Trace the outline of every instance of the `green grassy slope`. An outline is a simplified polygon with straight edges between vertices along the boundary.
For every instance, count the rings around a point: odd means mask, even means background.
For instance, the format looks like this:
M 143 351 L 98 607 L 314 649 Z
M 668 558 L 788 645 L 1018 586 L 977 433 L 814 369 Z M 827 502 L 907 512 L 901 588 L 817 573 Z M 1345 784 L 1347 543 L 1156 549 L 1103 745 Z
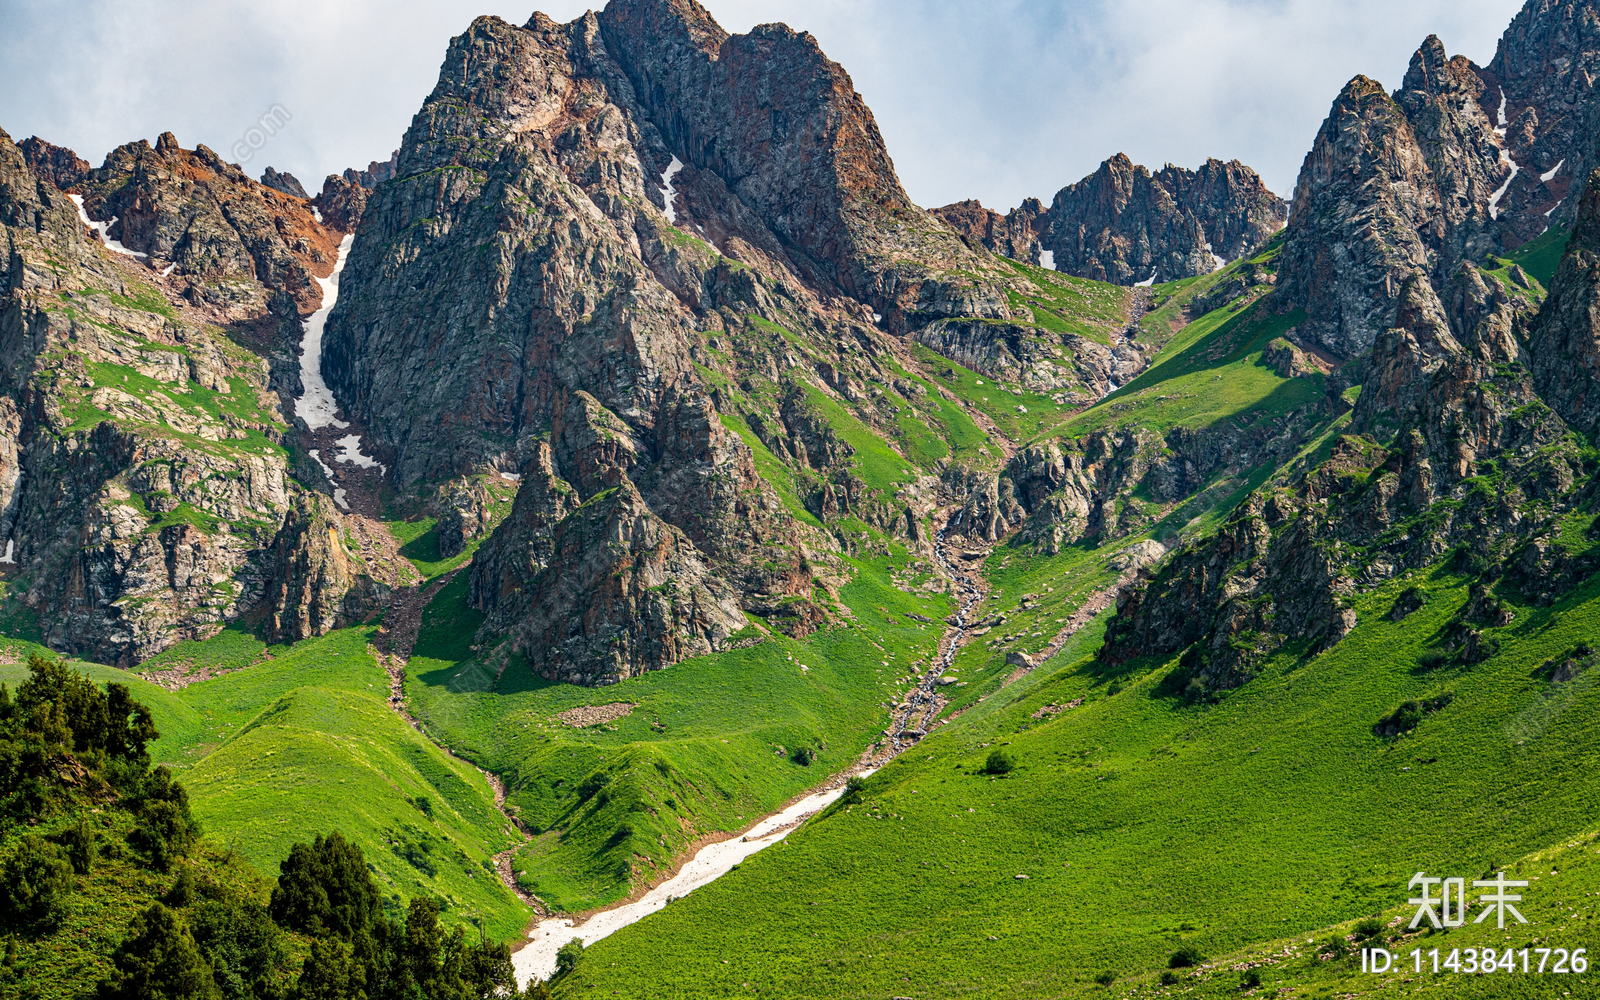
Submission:
M 540 837 L 516 858 L 523 882 L 550 905 L 579 911 L 615 900 L 666 867 L 697 838 L 715 831 L 737 831 L 855 759 L 889 721 L 886 703 L 904 687 L 897 683 L 909 666 L 931 656 L 943 627 L 906 617 L 912 613 L 938 622 L 950 609 L 946 595 L 908 593 L 894 587 L 890 573 L 907 567 L 901 550 L 894 556 L 857 564 L 858 576 L 840 596 L 857 613 L 854 624 L 825 629 L 798 641 L 778 636 L 748 648 L 688 661 L 605 688 L 592 689 L 534 679 L 515 658 L 502 673 L 475 660 L 468 645 L 481 619 L 465 605 L 465 577 L 457 577 L 429 607 L 408 673 L 406 697 L 431 734 L 462 755 L 506 777 L 509 804 Z M 624 718 L 579 729 L 564 724 L 556 715 L 574 708 L 621 703 L 636 705 Z M 803 747 L 816 755 L 807 765 L 795 758 Z
M 210 641 L 183 643 L 143 666 L 182 663 L 232 671 L 171 693 L 131 673 L 92 663 L 74 664 L 94 679 L 127 683 L 136 698 L 150 706 L 163 737 L 151 747 L 155 760 L 176 766 L 207 836 L 236 850 L 263 874 L 273 876 L 292 843 L 337 828 L 362 848 L 393 901 L 418 895 L 435 895 L 449 907 L 444 919 L 469 923 L 500 939 L 517 935 L 526 924 L 528 909 L 501 885 L 492 868 L 492 855 L 521 841 L 497 809 L 485 778 L 469 765 L 449 758 L 387 706 L 389 679 L 370 651 L 372 627 L 345 629 L 289 647 L 269 647 L 245 633 L 229 630 Z M 25 665 L 0 664 L 0 680 L 14 685 L 27 674 Z
M 194 810 L 211 834 L 233 845 L 264 872 L 272 873 L 293 842 L 335 827 L 360 846 L 393 898 L 432 893 L 449 904 L 448 916 L 480 926 L 493 937 L 508 937 L 522 929 L 527 911 L 499 881 L 492 869 L 492 855 L 520 840 L 496 809 L 486 780 L 467 764 L 449 759 L 387 706 L 388 678 L 369 649 L 373 628 L 350 628 L 309 641 L 257 666 L 183 688 L 178 696 L 206 719 L 205 744 L 216 745 L 181 775 L 194 800 Z
M 1171 663 L 1142 663 L 1114 676 L 1083 656 L 1017 692 L 1014 703 L 974 710 L 872 778 L 862 802 L 808 827 L 717 883 L 594 946 L 569 991 L 620 989 L 627 995 L 790 996 L 1025 996 L 1093 994 L 1098 973 L 1153 979 L 1181 945 L 1215 956 L 1247 944 L 1307 933 L 1402 904 L 1412 872 L 1449 870 L 1472 875 L 1592 831 L 1600 783 L 1600 690 L 1590 681 L 1550 682 L 1540 667 L 1600 630 L 1600 581 L 1546 610 L 1516 606 L 1497 656 L 1475 667 L 1426 672 L 1417 665 L 1466 596 L 1465 580 L 1436 571 L 1389 584 L 1357 601 L 1361 626 L 1337 647 L 1308 661 L 1281 655 L 1255 681 L 1211 707 L 1185 707 L 1158 694 Z M 1383 740 L 1371 728 L 1406 701 L 1447 694 L 1453 699 L 1406 736 Z M 1428 591 L 1430 603 L 1398 624 L 1385 619 L 1398 592 L 1410 584 Z M 1001 780 L 979 770 L 992 745 L 1006 745 L 1020 766 Z M 1557 914 L 1546 900 L 1538 935 L 1549 935 Z

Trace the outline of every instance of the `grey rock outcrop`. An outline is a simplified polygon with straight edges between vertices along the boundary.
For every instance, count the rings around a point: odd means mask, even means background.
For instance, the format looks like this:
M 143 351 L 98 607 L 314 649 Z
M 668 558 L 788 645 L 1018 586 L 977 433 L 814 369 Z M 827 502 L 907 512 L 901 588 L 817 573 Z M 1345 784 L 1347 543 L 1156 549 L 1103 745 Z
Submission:
M 260 182 L 265 186 L 300 199 L 309 201 L 310 197 L 296 177 L 292 174 L 278 171 L 269 165 L 260 177 Z
M 1237 161 L 1207 160 L 1196 172 L 1170 165 L 1153 174 L 1121 153 L 1105 161 L 1094 174 L 1057 192 L 1044 218 L 1040 246 L 1053 252 L 1056 269 L 1076 275 L 1126 285 L 1150 279 L 1164 281 L 1210 273 L 1227 261 L 1249 254 L 1283 228 L 1286 212 L 1283 200 L 1269 191 L 1254 171 Z

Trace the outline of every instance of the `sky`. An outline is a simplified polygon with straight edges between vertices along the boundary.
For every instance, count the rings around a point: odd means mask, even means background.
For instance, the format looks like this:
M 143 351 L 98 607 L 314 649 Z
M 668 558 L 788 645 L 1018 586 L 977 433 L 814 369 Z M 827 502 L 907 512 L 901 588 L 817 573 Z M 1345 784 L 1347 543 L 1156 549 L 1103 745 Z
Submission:
M 1003 212 L 1030 195 L 1045 200 L 1119 151 L 1155 170 L 1167 162 L 1194 168 L 1208 156 L 1240 160 L 1258 170 L 1272 190 L 1288 198 L 1306 152 L 1338 91 L 1357 73 L 1396 88 L 1417 45 L 1433 32 L 1449 51 L 1486 65 L 1521 0 L 794 0 L 701 0 L 731 33 L 777 20 L 814 34 L 827 54 L 846 68 L 877 119 L 902 181 L 914 202 L 929 208 L 972 196 Z M 593 5 L 571 0 L 274 0 L 0 0 L 0 125 L 17 140 L 34 134 L 74 150 L 97 165 L 115 145 L 172 131 L 186 149 L 203 142 L 257 177 L 268 165 L 294 173 L 314 195 L 326 173 L 388 157 L 432 87 L 449 40 L 484 13 L 522 25 L 535 9 L 566 22 Z M 252 136 L 250 129 L 271 112 L 281 127 Z

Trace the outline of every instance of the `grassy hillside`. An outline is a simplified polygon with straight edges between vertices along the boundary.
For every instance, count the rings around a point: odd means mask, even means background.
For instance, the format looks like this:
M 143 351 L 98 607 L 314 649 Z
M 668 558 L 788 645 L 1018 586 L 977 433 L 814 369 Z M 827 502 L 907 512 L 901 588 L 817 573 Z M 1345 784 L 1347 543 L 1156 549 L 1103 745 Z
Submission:
M 273 877 L 292 843 L 336 828 L 361 847 L 393 904 L 418 895 L 436 896 L 446 908 L 445 922 L 465 922 L 497 938 L 515 937 L 525 926 L 529 910 L 502 886 L 492 867 L 492 855 L 521 841 L 496 808 L 486 779 L 469 765 L 449 758 L 387 706 L 390 680 L 371 652 L 372 627 L 345 629 L 289 647 L 269 647 L 251 635 L 231 629 L 206 642 L 184 643 L 142 666 L 148 670 L 178 663 L 228 672 L 170 693 L 133 674 L 95 664 L 76 665 L 96 681 L 119 680 L 151 708 L 163 738 L 151 747 L 155 759 L 172 764 L 191 795 L 193 812 L 209 837 L 235 851 L 262 873 Z M 2 665 L 0 679 L 14 684 L 27 672 L 19 665 Z
M 1600 631 L 1600 581 L 1551 608 L 1516 606 L 1498 655 L 1474 667 L 1427 669 L 1438 634 L 1466 599 L 1467 581 L 1439 570 L 1387 584 L 1357 601 L 1358 630 L 1321 657 L 1279 656 L 1256 680 L 1214 705 L 1188 706 L 1165 696 L 1160 683 L 1175 663 L 1138 663 L 1113 676 L 1086 654 L 1058 661 L 1047 677 L 970 713 L 873 777 L 862 799 L 745 863 L 738 872 L 594 946 L 568 993 L 595 986 L 648 997 L 665 986 L 717 996 L 1020 996 L 1093 994 L 1102 971 L 1152 983 L 1180 947 L 1216 955 L 1394 909 L 1407 898 L 1406 881 L 1419 869 L 1477 876 L 1554 845 L 1586 842 L 1594 823 L 1600 695 L 1590 675 L 1555 683 L 1545 665 Z M 1528 896 L 1532 926 L 1515 937 L 1581 938 L 1563 902 L 1582 889 Z M 1444 700 L 1449 702 L 1397 739 L 1377 736 L 1373 727 L 1410 701 Z M 1396 623 L 1386 618 L 1398 594 L 1413 585 L 1429 596 L 1423 609 Z M 1014 756 L 1018 767 L 1003 778 L 982 773 L 986 755 L 998 744 Z
M 889 721 L 887 703 L 902 690 L 905 670 L 932 655 L 943 626 L 911 618 L 941 619 L 951 608 L 944 594 L 913 594 L 894 588 L 889 575 L 908 566 L 903 548 L 890 557 L 856 564 L 858 576 L 840 596 L 857 613 L 854 622 L 819 631 L 798 642 L 779 635 L 745 649 L 696 659 L 596 690 L 537 680 L 515 658 L 501 670 L 476 661 L 468 645 L 481 619 L 465 605 L 465 577 L 457 577 L 429 607 L 407 677 L 407 699 L 432 736 L 450 745 L 456 752 L 506 777 L 509 804 L 539 837 L 515 858 L 524 885 L 552 906 L 579 911 L 614 901 L 668 868 L 674 858 L 707 833 L 739 830 L 857 758 Z M 632 705 L 627 715 L 587 725 L 570 725 L 558 716 L 582 706 Z

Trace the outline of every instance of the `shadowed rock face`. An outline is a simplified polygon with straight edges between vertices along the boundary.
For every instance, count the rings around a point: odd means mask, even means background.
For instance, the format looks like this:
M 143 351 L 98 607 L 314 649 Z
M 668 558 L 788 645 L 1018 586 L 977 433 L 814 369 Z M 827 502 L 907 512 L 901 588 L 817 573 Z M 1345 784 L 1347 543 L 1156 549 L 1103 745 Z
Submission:
M 1254 172 L 1239 162 L 1210 159 L 1196 172 L 1169 165 L 1154 174 L 1120 154 L 1104 162 L 1092 176 L 1058 191 L 1044 221 L 1041 245 L 1054 253 L 1057 270 L 1124 285 L 1150 279 L 1165 281 L 1207 273 L 1261 245 L 1284 225 L 1284 202 L 1269 191 Z
M 1483 103 L 1493 115 L 1503 93 L 1508 126 L 1507 145 L 1522 170 L 1503 196 L 1504 242 L 1508 247 L 1540 235 L 1547 223 L 1571 223 L 1578 214 L 1580 198 L 1591 171 L 1596 168 L 1594 137 L 1600 127 L 1600 106 L 1591 83 L 1600 72 L 1600 7 L 1591 0 L 1529 0 L 1502 36 L 1494 60 L 1480 73 L 1487 87 Z M 1541 176 L 1554 171 L 1548 181 Z
M 1600 429 L 1600 195 L 1591 178 L 1583 195 L 1581 209 L 1567 252 L 1551 284 L 1549 297 L 1530 331 L 1528 348 L 1534 380 L 1541 394 L 1571 427 L 1589 435 Z
M 303 200 L 309 200 L 310 197 L 296 177 L 292 174 L 278 171 L 268 166 L 261 177 L 261 183 L 265 186 Z
M 915 303 L 903 287 L 917 272 L 896 270 L 897 257 L 914 250 L 924 267 L 965 258 L 964 246 L 914 206 L 901 187 L 874 119 L 843 68 L 825 57 L 813 36 L 779 25 L 761 25 L 746 35 L 728 36 L 694 0 L 612 0 L 599 17 L 606 46 L 632 84 L 642 115 L 654 123 L 671 152 L 697 169 L 714 175 L 778 240 L 798 274 L 819 288 L 856 297 L 883 313 Z

